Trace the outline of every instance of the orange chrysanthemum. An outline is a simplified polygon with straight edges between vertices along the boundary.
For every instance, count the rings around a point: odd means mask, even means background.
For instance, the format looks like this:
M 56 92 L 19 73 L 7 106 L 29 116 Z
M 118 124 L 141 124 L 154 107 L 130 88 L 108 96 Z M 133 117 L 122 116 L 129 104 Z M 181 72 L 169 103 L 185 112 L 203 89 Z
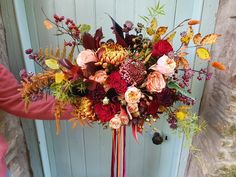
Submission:
M 216 62 L 212 62 L 212 66 L 215 68 L 220 69 L 218 70 L 224 71 L 226 68 L 225 67 L 222 63 L 215 61 Z
M 108 63 L 109 64 L 116 65 L 116 66 L 120 64 L 125 60 L 128 55 L 128 51 L 120 45 L 118 44 L 112 43 L 109 43 L 102 45 L 100 49 L 98 51 L 98 55 L 100 55 L 99 59 L 101 60 L 97 63 L 95 64 L 99 65 L 103 65 L 101 66 L 106 67 Z

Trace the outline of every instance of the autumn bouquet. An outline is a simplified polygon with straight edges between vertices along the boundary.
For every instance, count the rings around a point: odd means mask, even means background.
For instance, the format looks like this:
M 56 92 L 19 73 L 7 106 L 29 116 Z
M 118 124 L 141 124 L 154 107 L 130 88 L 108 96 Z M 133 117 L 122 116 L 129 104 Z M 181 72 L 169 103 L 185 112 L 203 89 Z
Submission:
M 126 21 L 122 27 L 111 17 L 112 24 L 112 29 L 116 40 L 110 39 L 105 42 L 102 28 L 97 29 L 94 35 L 90 34 L 90 26 L 83 24 L 76 24 L 72 19 L 66 19 L 62 16 L 54 15 L 53 21 L 47 17 L 43 24 L 47 29 L 56 28 L 56 35 L 64 35 L 69 36 L 65 40 L 62 48 L 40 50 L 34 53 L 32 49 L 25 50 L 29 57 L 42 68 L 42 72 L 36 75 L 28 75 L 22 78 L 22 86 L 21 92 L 27 106 L 32 101 L 39 99 L 44 92 L 48 92 L 54 96 L 56 100 L 55 107 L 55 117 L 57 124 L 57 130 L 60 131 L 60 116 L 64 109 L 65 105 L 71 105 L 73 118 L 69 119 L 74 129 L 78 125 L 82 126 L 87 125 L 91 126 L 93 122 L 98 122 L 105 128 L 111 128 L 113 133 L 112 148 L 112 168 L 114 169 L 116 156 L 116 151 L 120 150 L 119 145 L 125 149 L 125 126 L 131 126 L 134 138 L 137 140 L 137 132 L 142 133 L 147 125 L 156 133 L 155 123 L 163 114 L 168 116 L 163 116 L 171 128 L 186 134 L 197 133 L 202 129 L 203 124 L 198 122 L 198 116 L 190 111 L 191 106 L 195 104 L 195 100 L 191 95 L 191 81 L 193 77 L 197 77 L 198 81 L 211 79 L 212 74 L 208 72 L 206 68 L 199 70 L 195 70 L 190 67 L 187 57 L 187 52 L 189 47 L 196 47 L 196 54 L 198 58 L 208 61 L 214 67 L 224 71 L 224 65 L 218 62 L 210 62 L 211 56 L 207 46 L 213 44 L 220 35 L 216 34 L 209 34 L 203 37 L 199 34 L 194 34 L 192 25 L 198 25 L 201 21 L 188 19 L 183 21 L 172 30 L 168 30 L 168 26 L 157 26 L 157 16 L 163 13 L 163 8 L 159 3 L 156 6 L 149 9 L 149 15 L 142 17 L 145 22 L 145 25 L 141 23 L 135 25 L 130 21 Z M 178 32 L 176 30 L 186 24 L 186 30 L 180 33 L 181 45 L 176 49 L 173 48 L 172 42 Z M 156 144 L 161 143 L 162 139 L 154 136 L 152 141 Z M 123 174 L 125 177 L 125 163 L 123 160 Z M 113 169 L 111 176 L 115 176 Z M 121 158 L 125 159 L 124 154 Z M 121 165 L 117 164 L 117 168 Z

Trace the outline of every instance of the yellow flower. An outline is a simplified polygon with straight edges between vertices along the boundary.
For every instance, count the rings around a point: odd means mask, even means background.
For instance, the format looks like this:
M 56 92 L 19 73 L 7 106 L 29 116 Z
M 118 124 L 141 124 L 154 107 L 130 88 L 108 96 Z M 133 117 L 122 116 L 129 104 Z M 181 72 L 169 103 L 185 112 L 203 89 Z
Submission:
M 187 113 L 182 111 L 178 111 L 177 113 L 176 111 L 176 118 L 181 121 L 185 119 L 187 115 Z

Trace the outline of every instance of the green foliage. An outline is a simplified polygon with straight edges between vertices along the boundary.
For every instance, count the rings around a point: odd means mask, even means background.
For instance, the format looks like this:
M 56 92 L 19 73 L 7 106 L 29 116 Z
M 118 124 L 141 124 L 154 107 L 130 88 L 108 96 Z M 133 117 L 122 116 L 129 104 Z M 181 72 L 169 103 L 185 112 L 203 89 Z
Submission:
M 146 23 L 147 21 L 147 23 L 151 21 L 151 19 L 159 17 L 161 15 L 165 15 L 164 6 L 165 5 L 161 5 L 160 0 L 159 0 L 154 7 L 152 7 L 148 8 L 148 15 L 146 16 L 140 16 L 140 18 L 142 18 Z
M 204 121 L 200 121 L 198 116 L 195 114 L 193 114 L 189 113 L 188 117 L 184 120 L 178 121 L 177 124 L 178 130 L 177 128 L 178 133 L 182 134 L 183 132 L 184 136 L 185 134 L 186 140 L 187 145 L 190 141 L 192 136 L 199 134 L 201 132 L 206 129 L 206 122 Z
M 192 99 L 195 100 L 195 98 L 184 89 L 179 86 L 176 82 L 170 81 L 169 83 L 168 81 L 167 87 L 171 89 L 174 89 L 182 94 L 182 95 L 187 96 L 187 97 Z
M 81 33 L 89 32 L 91 28 L 91 26 L 87 24 L 82 24 L 82 26 L 81 24 L 79 28 Z
M 80 79 L 75 82 L 65 81 L 64 81 L 60 83 L 54 83 L 50 86 L 50 90 L 52 91 L 54 97 L 58 100 L 63 101 L 61 102 L 72 103 L 76 103 L 77 99 L 80 96 L 74 93 L 76 89 L 77 92 L 83 93 L 85 92 L 88 86 L 88 84 L 84 82 Z

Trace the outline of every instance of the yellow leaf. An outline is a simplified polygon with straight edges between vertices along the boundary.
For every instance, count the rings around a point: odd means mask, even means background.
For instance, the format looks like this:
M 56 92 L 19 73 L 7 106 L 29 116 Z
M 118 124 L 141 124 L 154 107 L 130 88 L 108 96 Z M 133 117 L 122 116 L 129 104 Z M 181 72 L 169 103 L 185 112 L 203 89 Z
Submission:
M 51 69 L 59 69 L 59 65 L 57 61 L 58 60 L 52 59 L 47 59 L 46 61 L 45 59 L 45 64 Z
M 201 35 L 201 33 L 197 33 L 193 38 L 193 41 L 195 45 L 199 45 L 202 38 Z
M 55 76 L 55 83 L 60 84 L 65 78 L 63 73 L 56 73 Z
M 153 36 L 153 41 L 154 43 L 159 41 L 161 39 L 160 35 L 156 34 L 154 35 Z
M 205 60 L 209 60 L 211 57 L 210 53 L 206 48 L 200 47 L 198 49 L 197 47 L 196 53 L 199 58 Z
M 156 18 L 153 18 L 151 22 L 151 27 L 154 31 L 157 27 L 157 22 Z
M 44 27 L 48 30 L 52 29 L 53 27 L 52 23 L 48 20 L 44 20 L 43 25 L 44 23 Z
M 167 37 L 167 41 L 170 43 L 172 43 L 173 40 L 176 34 L 176 31 L 174 32 Z
M 156 34 L 160 36 L 165 34 L 168 28 L 169 27 L 162 26 L 158 28 L 156 32 Z
M 190 37 L 187 35 L 182 37 L 181 36 L 181 41 L 184 45 L 188 45 L 190 41 Z
M 222 35 L 216 34 L 210 34 L 206 35 L 201 41 L 202 46 L 203 45 L 207 45 L 214 44 L 216 42 L 217 38 L 221 36 Z
M 182 37 L 181 38 L 181 42 L 185 45 L 187 46 L 192 38 L 193 38 L 194 33 L 192 27 L 193 26 L 189 26 L 188 30 L 187 31 L 187 35 L 186 35 Z
M 187 34 L 190 38 L 191 40 L 193 38 L 194 34 L 192 26 L 189 26 L 187 33 Z
M 146 31 L 149 36 L 152 36 L 154 34 L 154 30 L 150 27 L 148 27 L 147 26 Z
M 200 24 L 200 21 L 198 20 L 190 20 L 188 23 L 188 25 L 193 25 Z

